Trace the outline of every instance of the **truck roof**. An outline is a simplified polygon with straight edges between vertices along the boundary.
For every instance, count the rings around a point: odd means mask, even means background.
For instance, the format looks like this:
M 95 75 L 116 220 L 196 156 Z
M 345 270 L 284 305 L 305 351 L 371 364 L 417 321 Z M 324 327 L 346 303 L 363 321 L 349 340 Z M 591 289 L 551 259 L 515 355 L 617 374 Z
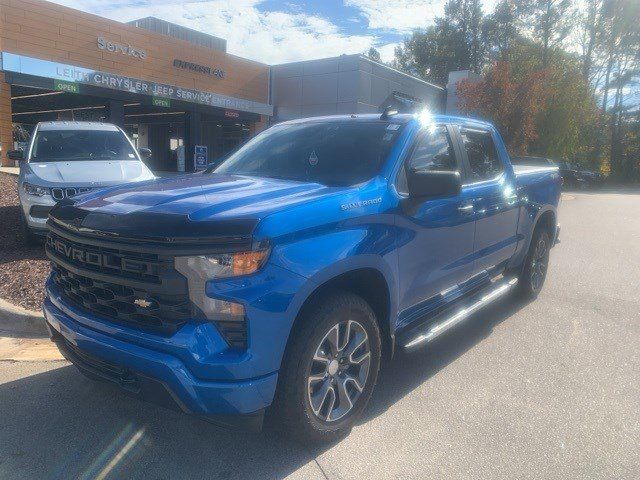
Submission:
M 118 131 L 117 127 L 112 124 L 97 122 L 73 121 L 48 121 L 38 123 L 38 130 L 42 131 L 65 130 L 79 130 L 102 131 Z
M 420 114 L 408 113 L 401 113 L 390 115 L 387 119 L 382 119 L 380 113 L 368 113 L 364 114 L 359 114 L 337 115 L 312 117 L 290 120 L 282 122 L 282 124 L 298 124 L 310 122 L 329 122 L 352 121 L 356 122 L 361 121 L 392 121 L 395 123 L 405 124 L 420 118 Z M 448 115 L 433 115 L 433 121 L 439 123 L 448 123 L 464 125 L 471 125 L 488 127 L 492 127 L 491 123 L 481 120 L 468 117 L 464 117 Z

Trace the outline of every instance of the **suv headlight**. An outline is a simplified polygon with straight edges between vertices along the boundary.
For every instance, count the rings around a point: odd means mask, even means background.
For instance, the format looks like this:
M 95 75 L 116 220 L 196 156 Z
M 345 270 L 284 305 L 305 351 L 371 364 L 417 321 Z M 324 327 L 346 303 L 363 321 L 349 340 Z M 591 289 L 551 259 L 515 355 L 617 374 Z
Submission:
M 41 197 L 49 194 L 49 188 L 35 185 L 25 182 L 22 185 L 24 191 L 28 194 L 33 196 L 37 196 Z

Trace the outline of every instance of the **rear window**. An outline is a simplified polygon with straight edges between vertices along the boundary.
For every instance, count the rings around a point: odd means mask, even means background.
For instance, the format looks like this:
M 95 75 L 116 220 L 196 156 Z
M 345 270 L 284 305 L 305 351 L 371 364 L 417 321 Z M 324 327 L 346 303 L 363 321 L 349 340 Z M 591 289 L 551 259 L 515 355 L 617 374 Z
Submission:
M 276 125 L 257 136 L 225 160 L 214 172 L 221 173 L 264 177 L 313 182 L 333 186 L 358 184 L 375 176 L 381 168 L 401 129 L 401 125 L 382 121 L 366 122 L 339 121 L 341 122 L 313 122 L 294 124 Z
M 82 161 L 91 160 L 138 160 L 136 153 L 123 133 L 119 131 L 73 130 L 51 130 L 37 131 L 30 158 L 30 162 Z

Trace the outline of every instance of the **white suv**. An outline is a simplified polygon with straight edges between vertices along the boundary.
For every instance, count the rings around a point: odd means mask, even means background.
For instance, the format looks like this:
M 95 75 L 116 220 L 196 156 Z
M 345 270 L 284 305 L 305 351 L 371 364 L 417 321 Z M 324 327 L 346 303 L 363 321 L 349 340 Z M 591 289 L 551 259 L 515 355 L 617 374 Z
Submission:
M 41 122 L 35 127 L 25 155 L 22 151 L 8 151 L 8 157 L 15 160 L 21 160 L 18 187 L 20 201 L 23 211 L 25 239 L 27 243 L 33 243 L 38 235 L 46 235 L 46 223 L 49 211 L 58 201 L 101 187 L 116 185 L 156 178 L 142 160 L 141 155 L 147 158 L 152 154 L 149 149 L 140 149 L 139 153 L 124 132 L 116 125 L 90 122 L 57 122 Z

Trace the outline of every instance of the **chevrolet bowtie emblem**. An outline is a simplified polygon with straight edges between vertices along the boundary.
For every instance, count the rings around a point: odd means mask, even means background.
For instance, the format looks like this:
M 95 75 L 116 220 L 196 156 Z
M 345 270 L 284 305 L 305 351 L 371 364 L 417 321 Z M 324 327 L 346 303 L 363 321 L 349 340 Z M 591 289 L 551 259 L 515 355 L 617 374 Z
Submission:
M 134 299 L 134 304 L 142 308 L 149 308 L 151 305 L 152 307 L 152 302 L 144 299 L 136 299 L 135 301 Z

